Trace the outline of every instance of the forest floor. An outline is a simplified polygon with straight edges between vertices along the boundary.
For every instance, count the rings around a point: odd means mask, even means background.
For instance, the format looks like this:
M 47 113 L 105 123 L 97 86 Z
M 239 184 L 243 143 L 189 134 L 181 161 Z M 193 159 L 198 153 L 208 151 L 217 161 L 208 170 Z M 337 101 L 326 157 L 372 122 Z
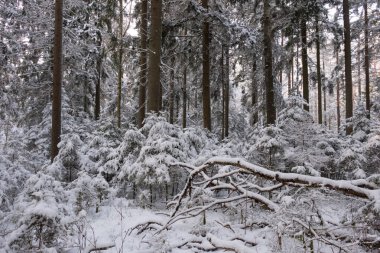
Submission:
M 81 252 L 91 252 L 91 249 L 106 247 L 111 248 L 99 252 L 109 253 L 120 252 L 128 253 L 171 252 L 175 253 L 196 252 L 239 252 L 266 253 L 285 252 L 290 253 L 309 252 L 310 242 L 305 243 L 298 239 L 283 236 L 279 245 L 279 234 L 271 228 L 264 226 L 260 227 L 249 224 L 249 219 L 241 217 L 247 214 L 224 211 L 208 211 L 206 215 L 206 225 L 204 225 L 204 215 L 178 221 L 169 229 L 158 232 L 162 226 L 157 224 L 164 224 L 168 217 L 162 210 L 148 208 L 144 209 L 136 206 L 133 201 L 122 199 L 116 199 L 106 205 L 101 207 L 98 213 L 89 213 L 86 218 L 87 228 L 81 243 L 87 249 Z M 314 240 L 313 245 L 314 252 L 338 252 L 336 248 Z M 338 210 L 330 206 L 325 206 L 323 213 L 331 219 L 340 219 Z M 249 212 L 248 207 L 240 212 Z M 265 212 L 256 214 L 263 217 Z M 351 252 L 361 252 L 358 248 Z M 80 251 L 69 251 L 72 253 Z

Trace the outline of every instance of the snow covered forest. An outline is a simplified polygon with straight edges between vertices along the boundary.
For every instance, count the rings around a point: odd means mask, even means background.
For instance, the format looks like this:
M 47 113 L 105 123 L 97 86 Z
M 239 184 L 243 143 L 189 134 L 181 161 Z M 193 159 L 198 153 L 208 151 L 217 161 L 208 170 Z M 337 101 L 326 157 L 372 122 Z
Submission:
M 228 252 L 287 253 L 350 253 L 380 253 L 380 0 L 193 0 L 0 0 L 0 253 L 27 252 L 56 253 Z

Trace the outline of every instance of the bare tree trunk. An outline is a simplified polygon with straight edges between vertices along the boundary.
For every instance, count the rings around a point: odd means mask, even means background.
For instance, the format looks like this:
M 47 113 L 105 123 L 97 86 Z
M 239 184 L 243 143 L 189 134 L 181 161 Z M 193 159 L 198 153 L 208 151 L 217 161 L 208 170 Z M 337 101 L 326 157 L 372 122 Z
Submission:
M 121 98 L 122 84 L 123 66 L 122 68 L 123 54 L 123 0 L 119 0 L 119 6 L 120 10 L 119 15 L 119 49 L 118 62 L 119 66 L 118 67 L 118 87 L 117 106 L 117 127 L 120 128 L 121 126 Z
M 101 77 L 102 55 L 100 54 L 97 60 L 97 80 L 95 90 L 95 101 L 94 114 L 95 120 L 99 120 L 100 116 L 100 93 Z M 100 46 L 99 47 L 100 49 Z
M 292 87 L 293 71 L 293 46 L 291 46 L 289 50 L 290 50 L 290 56 L 288 68 L 288 98 L 291 94 Z
M 145 107 L 146 100 L 146 96 L 147 62 L 147 45 L 148 19 L 147 15 L 148 9 L 148 0 L 141 0 L 141 11 L 140 15 L 141 19 L 140 30 L 140 57 L 139 62 L 140 66 L 139 83 L 139 104 L 137 122 L 139 128 L 143 127 L 143 122 L 145 118 L 145 114 L 146 106 Z
M 351 41 L 350 26 L 349 11 L 350 9 L 348 0 L 343 0 L 343 10 L 344 32 L 344 42 L 345 64 L 345 77 L 346 99 L 346 120 L 352 117 L 353 115 L 353 105 L 352 78 L 351 55 Z M 351 126 L 346 128 L 346 134 L 348 135 L 352 133 L 352 128 Z
M 184 60 L 183 75 L 183 79 L 182 96 L 183 103 L 182 110 L 182 128 L 186 128 L 187 126 L 187 77 L 186 56 L 184 56 Z
M 162 0 L 152 0 L 151 3 L 151 26 L 150 33 L 149 54 L 148 91 L 148 97 L 147 106 L 148 112 L 154 112 L 158 113 L 161 107 L 161 97 L 160 70 L 161 49 L 162 23 Z
M 53 72 L 53 77 L 52 100 L 52 119 L 51 142 L 51 163 L 57 155 L 59 151 L 58 144 L 60 142 L 61 128 L 61 104 L 62 70 L 62 25 L 63 17 L 62 12 L 63 4 L 63 0 L 55 0 L 55 22 L 54 39 Z
M 225 123 L 224 125 L 225 119 L 225 100 L 226 94 L 225 96 L 226 90 L 225 82 L 224 63 L 224 45 L 222 45 L 221 54 L 220 69 L 221 67 L 221 75 L 222 93 L 222 131 L 221 138 L 224 139 L 225 137 Z
M 273 73 L 272 66 L 273 62 L 272 55 L 272 33 L 271 22 L 270 7 L 269 0 L 264 0 L 263 28 L 264 38 L 263 37 L 264 50 L 263 54 L 264 62 L 264 71 L 266 91 L 266 124 L 268 125 L 275 124 L 276 118 L 275 98 L 275 94 L 273 82 Z
M 360 102 L 361 100 L 361 92 L 362 94 L 361 87 L 361 58 L 360 45 L 358 45 L 357 52 L 357 60 L 358 76 L 358 98 Z
M 252 126 L 254 126 L 258 121 L 258 113 L 257 106 L 258 108 L 257 101 L 258 103 L 257 98 L 258 91 L 257 84 L 257 80 L 256 76 L 257 68 L 256 56 L 254 56 L 252 60 L 252 114 L 253 112 L 252 119 Z
M 83 85 L 83 112 L 88 113 L 88 99 L 87 95 L 88 89 L 88 80 L 87 76 L 84 76 Z
M 224 137 L 228 137 L 229 135 L 229 98 L 230 94 L 229 89 L 230 89 L 229 80 L 229 45 L 228 45 L 224 48 L 226 49 L 225 56 L 225 73 L 224 88 L 225 92 L 224 103 Z
M 297 43 L 296 50 L 296 85 L 297 95 L 301 94 L 300 93 L 299 78 L 299 43 Z
M 336 85 L 337 85 L 336 89 L 337 95 L 337 102 L 336 100 L 337 106 L 337 129 L 339 133 L 340 125 L 340 116 L 341 118 L 340 111 L 340 76 L 338 76 Z M 339 56 L 338 47 L 336 50 L 336 61 L 337 67 L 339 64 Z
M 318 123 L 321 124 L 322 124 L 323 119 L 322 118 L 322 87 L 321 72 L 320 53 L 320 44 L 319 27 L 319 23 L 318 16 L 316 16 L 316 46 L 317 68 L 317 73 L 318 93 Z
M 203 67 L 202 84 L 202 89 L 203 111 L 203 124 L 204 128 L 206 128 L 211 131 L 211 116 L 210 93 L 210 54 L 209 50 L 210 38 L 210 27 L 209 23 L 206 19 L 203 24 L 203 40 L 202 53 L 203 57 L 202 62 Z M 202 0 L 202 7 L 208 10 L 208 0 Z
M 324 84 L 322 88 L 323 90 L 323 95 L 324 99 L 323 103 L 323 107 L 324 123 L 326 127 L 327 125 L 327 114 L 326 116 L 327 108 L 327 101 L 326 90 L 327 88 Z M 323 59 L 323 73 L 325 73 L 325 62 Z
M 282 65 L 281 68 L 279 72 L 279 81 L 282 86 L 283 78 L 283 74 Z M 282 30 L 281 32 L 281 38 L 280 43 L 282 49 L 284 46 L 284 34 Z
M 368 11 L 367 0 L 364 0 L 364 4 L 363 8 L 364 8 L 365 28 L 364 34 L 365 44 L 364 52 L 365 54 L 364 58 L 365 78 L 365 85 L 366 103 L 367 117 L 370 118 L 370 84 L 369 65 L 369 48 L 368 44 L 369 40 L 369 29 L 368 25 L 369 21 L 368 16 Z
M 307 29 L 306 18 L 302 16 L 300 23 L 301 34 L 302 52 L 302 70 L 303 90 L 303 97 L 307 104 L 308 105 L 304 105 L 304 109 L 309 112 L 309 90 L 308 69 L 308 64 L 307 43 Z
M 169 104 L 169 120 L 170 124 L 174 124 L 174 87 L 175 75 L 174 71 L 175 65 L 174 66 L 175 60 L 174 56 L 172 56 L 171 61 L 171 68 L 172 68 L 170 72 L 170 87 Z

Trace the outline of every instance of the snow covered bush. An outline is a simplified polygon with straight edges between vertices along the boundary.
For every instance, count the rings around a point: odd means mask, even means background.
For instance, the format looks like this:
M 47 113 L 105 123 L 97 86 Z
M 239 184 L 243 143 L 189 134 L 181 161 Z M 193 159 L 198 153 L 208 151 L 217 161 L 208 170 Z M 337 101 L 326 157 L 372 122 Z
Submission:
M 347 136 L 346 139 L 338 153 L 336 160 L 336 164 L 335 179 L 349 179 L 362 178 L 366 178 L 366 174 L 363 168 L 367 161 L 364 155 L 364 150 L 360 142 L 356 140 L 350 136 Z
M 47 166 L 49 173 L 58 179 L 65 182 L 71 182 L 77 178 L 77 174 L 81 169 L 83 156 L 80 149 L 84 144 L 79 135 L 75 134 L 68 134 L 63 137 L 61 142 L 58 144 L 59 150 L 58 154 L 51 165 Z
M 380 170 L 379 166 L 380 162 L 380 128 L 375 130 L 368 137 L 368 139 L 364 146 L 364 150 L 367 160 L 367 162 L 365 170 L 369 175 L 376 174 L 380 174 Z
M 254 143 L 248 151 L 248 155 L 249 159 L 265 166 L 272 169 L 277 170 L 283 170 L 283 155 L 285 151 L 285 147 L 287 143 L 283 135 L 284 135 L 283 131 L 279 128 L 275 126 L 269 126 L 259 130 L 258 135 L 254 137 Z
M 129 180 L 133 180 L 138 185 L 144 188 L 148 186 L 152 195 L 153 187 L 158 187 L 158 189 L 168 185 L 174 176 L 180 172 L 170 168 L 172 164 L 177 161 L 185 161 L 187 157 L 186 150 L 188 150 L 188 144 L 185 140 L 182 132 L 179 127 L 170 124 L 162 117 L 149 116 L 146 120 L 142 132 L 146 134 L 146 139 L 136 160 L 132 165 L 128 164 L 124 164 L 122 171 L 128 176 Z M 151 201 L 153 197 L 151 196 Z
M 77 179 L 71 183 L 68 187 L 70 189 L 71 197 L 71 205 L 73 205 L 75 213 L 78 214 L 82 211 L 88 212 L 93 211 L 98 212 L 101 205 L 107 198 L 110 192 L 110 186 L 101 174 L 94 177 L 85 172 L 80 172 Z
M 365 106 L 362 101 L 359 101 L 358 105 L 355 109 L 353 117 L 349 120 L 348 125 L 351 125 L 353 129 L 353 133 L 352 134 L 353 138 L 357 140 L 362 142 L 366 141 L 370 132 L 370 121 L 367 116 L 368 112 L 366 111 Z
M 22 189 L 25 181 L 30 176 L 30 172 L 19 166 L 16 166 L 10 161 L 0 154 L 0 217 L 5 213 L 10 211 L 14 203 L 14 201 L 17 195 Z
M 68 221 L 67 215 L 70 215 L 66 205 L 66 195 L 61 183 L 57 181 L 52 177 L 41 172 L 33 175 L 26 181 L 24 189 L 17 198 L 15 205 L 14 212 L 10 217 L 18 220 L 15 230 L 7 237 L 9 247 L 17 251 L 35 250 L 40 249 L 54 247 L 58 248 L 63 245 L 63 241 L 66 236 Z

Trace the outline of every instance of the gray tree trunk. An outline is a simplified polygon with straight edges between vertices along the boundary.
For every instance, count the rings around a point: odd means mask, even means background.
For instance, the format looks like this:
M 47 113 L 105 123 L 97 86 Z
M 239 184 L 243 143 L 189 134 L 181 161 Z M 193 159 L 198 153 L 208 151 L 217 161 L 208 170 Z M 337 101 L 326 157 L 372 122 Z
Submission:
M 263 28 L 263 34 L 264 36 L 263 41 L 264 49 L 263 53 L 264 63 L 264 71 L 266 91 L 266 124 L 268 125 L 275 124 L 276 118 L 275 98 L 275 94 L 273 82 L 273 71 L 272 67 L 273 63 L 272 54 L 272 33 L 271 22 L 270 7 L 269 0 L 264 0 Z
M 140 66 L 139 81 L 139 104 L 137 120 L 137 124 L 140 129 L 143 125 L 143 122 L 145 118 L 145 114 L 146 106 L 145 107 L 146 99 L 146 90 L 147 68 L 147 43 L 148 21 L 147 13 L 148 11 L 148 0 L 141 0 L 141 11 L 140 15 L 141 19 L 140 30 L 140 52 L 141 50 L 139 62 Z
M 55 23 L 54 34 L 53 67 L 53 76 L 52 99 L 52 120 L 51 143 L 51 163 L 57 155 L 59 151 L 58 144 L 60 142 L 61 128 L 61 98 L 62 76 L 62 25 L 63 17 L 62 13 L 63 5 L 63 0 L 55 0 Z
M 149 58 L 148 65 L 149 63 L 148 74 L 148 95 L 147 108 L 148 112 L 153 112 L 158 113 L 161 107 L 161 94 L 160 71 L 161 49 L 162 25 L 162 0 L 151 0 L 151 26 L 150 33 L 149 54 Z

